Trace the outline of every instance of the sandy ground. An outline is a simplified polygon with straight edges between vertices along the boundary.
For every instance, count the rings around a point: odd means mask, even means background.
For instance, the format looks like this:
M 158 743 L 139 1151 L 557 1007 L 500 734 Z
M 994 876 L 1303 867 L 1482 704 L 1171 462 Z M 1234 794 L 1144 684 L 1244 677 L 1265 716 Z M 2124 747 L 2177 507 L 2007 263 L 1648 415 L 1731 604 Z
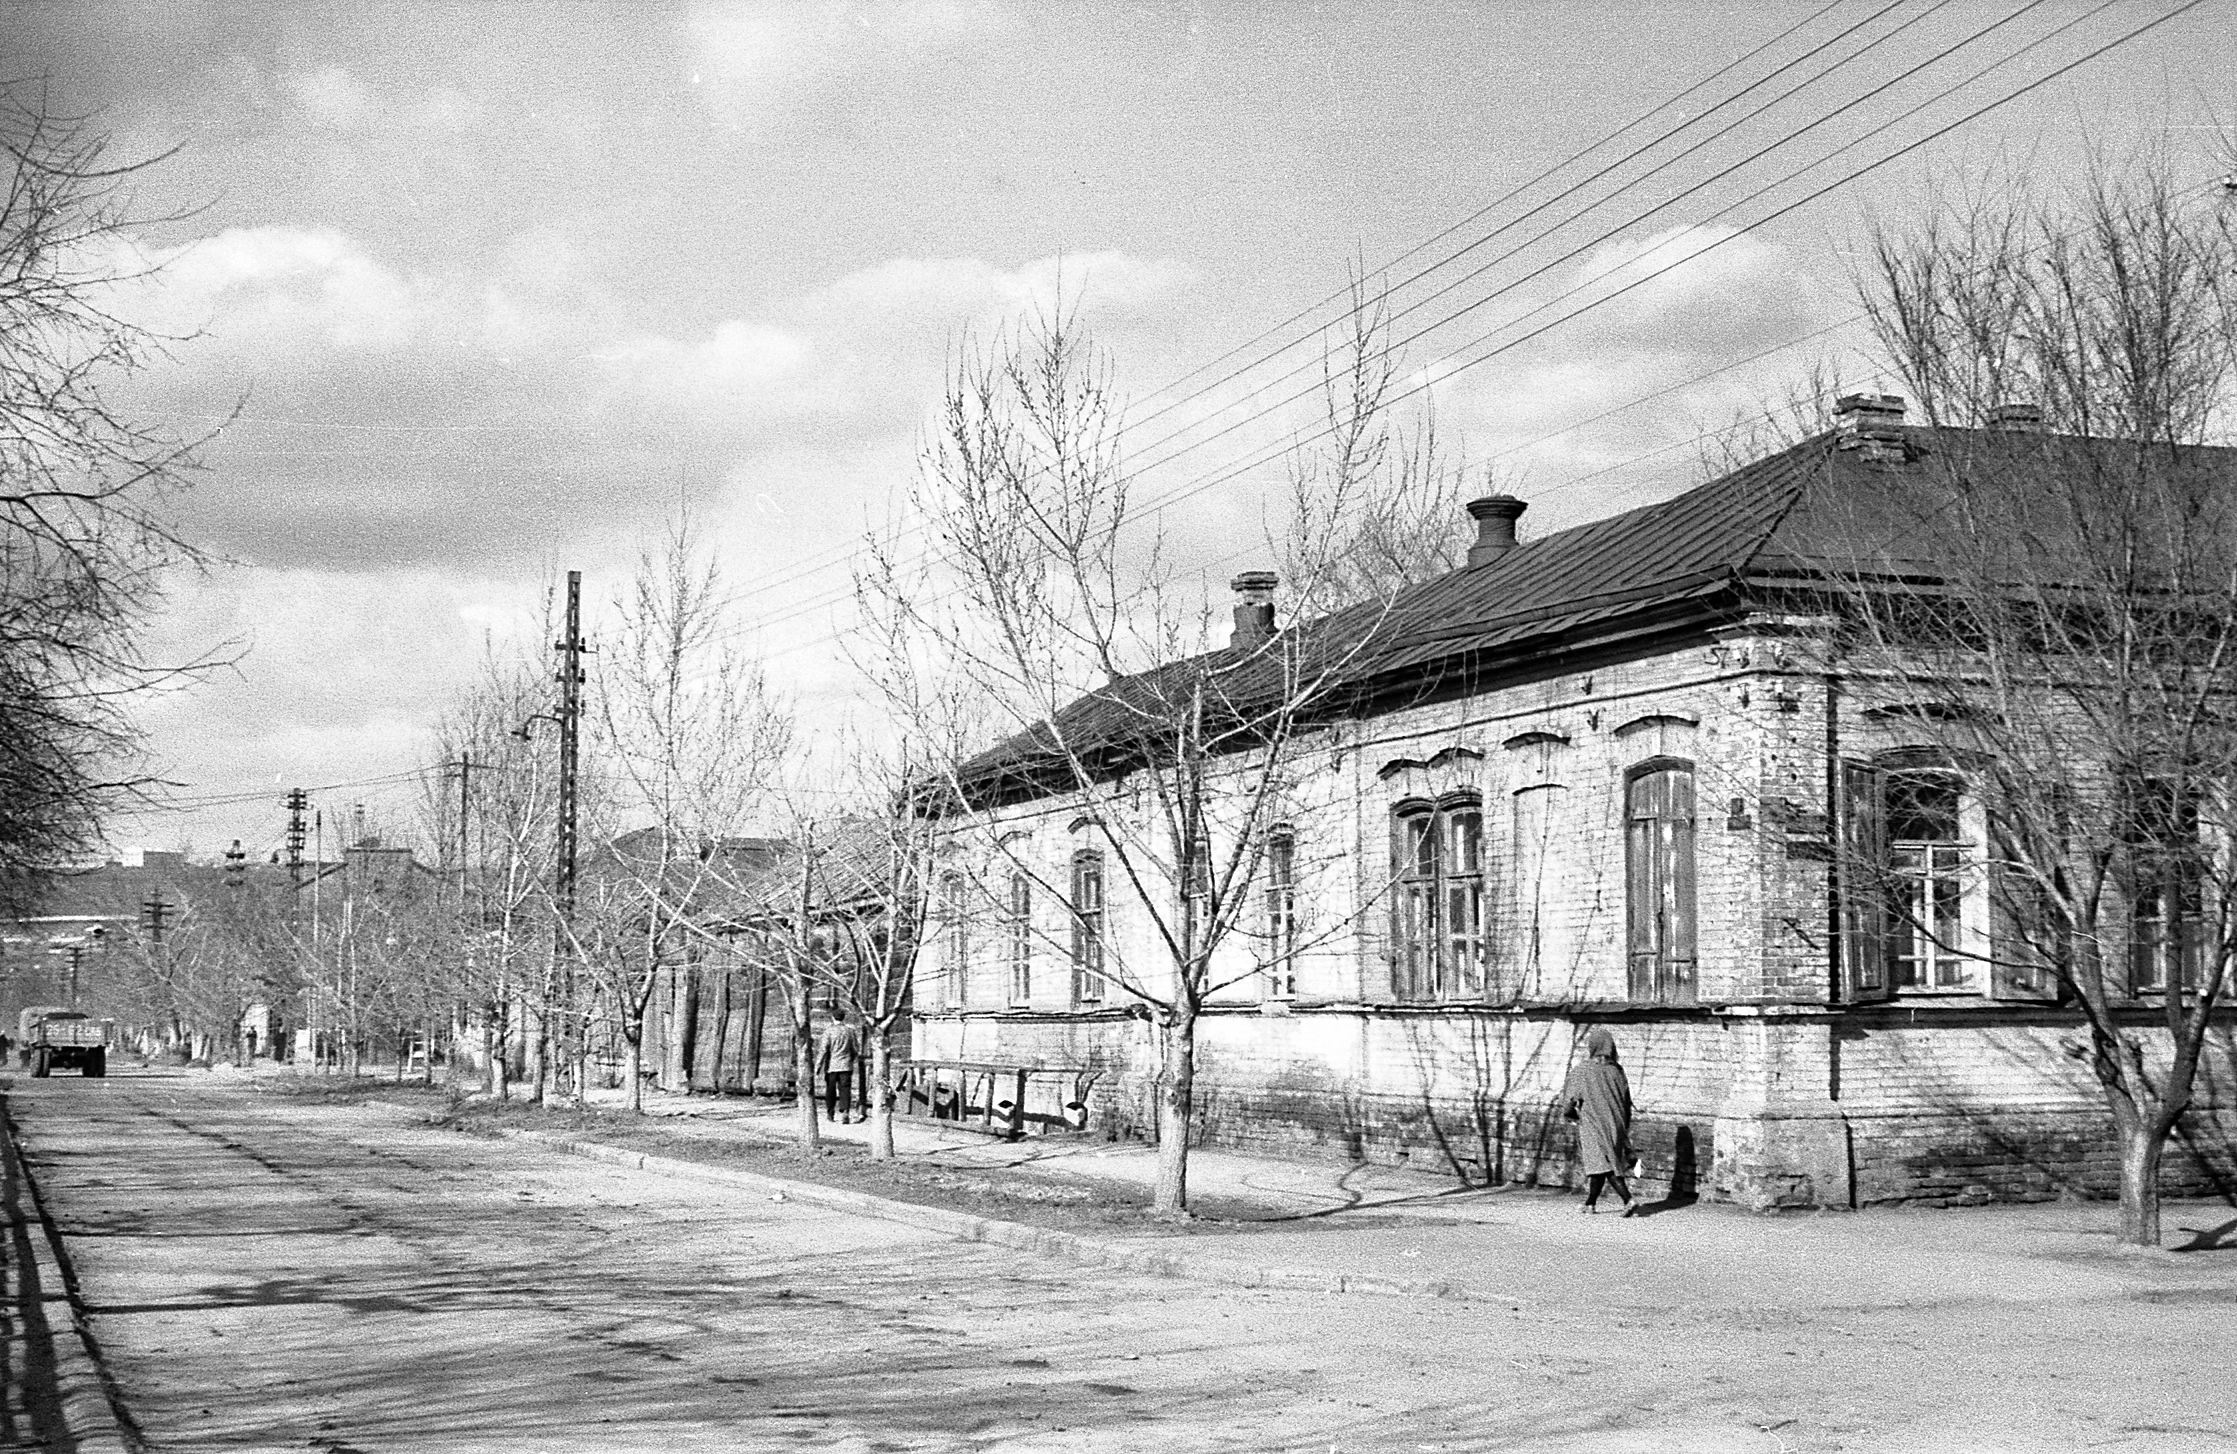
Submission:
M 415 1126 L 364 1108 L 255 1095 L 236 1082 L 155 1073 L 16 1083 L 6 1095 L 77 1265 L 99 1343 L 138 1432 L 153 1450 L 1232 1450 L 2237 1450 L 2237 1251 L 2123 1260 L 2054 1216 L 2009 1224 L 2026 1236 L 2002 1247 L 1975 1221 L 1935 1245 L 1932 1219 L 1578 1218 L 1556 1198 L 1470 1199 L 1413 1219 L 1367 1208 L 1360 1223 L 1240 1237 L 1221 1254 L 1293 1261 L 1347 1257 L 1471 1283 L 1469 1301 L 1241 1291 L 1080 1269 L 787 1202 Z

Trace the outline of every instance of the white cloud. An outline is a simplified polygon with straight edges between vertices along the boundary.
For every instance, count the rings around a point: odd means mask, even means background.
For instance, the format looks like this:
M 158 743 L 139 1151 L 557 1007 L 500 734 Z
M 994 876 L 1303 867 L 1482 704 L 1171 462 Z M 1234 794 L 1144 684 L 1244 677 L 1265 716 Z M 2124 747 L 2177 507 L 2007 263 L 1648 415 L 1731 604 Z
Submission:
M 370 256 L 338 230 L 271 226 L 232 229 L 151 259 L 162 271 L 130 286 L 131 303 L 151 325 L 171 334 L 206 333 L 211 342 L 262 351 L 280 348 L 382 349 L 400 346 L 413 335 L 428 305 L 421 288 Z
M 1008 270 L 979 259 L 896 258 L 841 278 L 807 301 L 807 310 L 845 316 L 901 316 L 950 325 L 983 322 L 1054 307 L 1059 300 L 1078 304 L 1095 319 L 1128 314 L 1165 301 L 1191 278 L 1187 269 L 1173 261 L 1136 258 L 1113 250 L 1041 258 Z
M 1044 258 L 1007 268 L 978 259 L 898 258 L 849 274 L 762 319 L 725 319 L 696 340 L 641 334 L 600 350 L 596 356 L 617 406 L 753 433 L 774 423 L 811 418 L 854 431 L 911 431 L 935 387 L 946 345 L 967 328 L 983 328 L 1067 301 L 1100 327 L 1166 306 L 1190 274 L 1176 263 L 1099 252 Z
M 1576 291 L 1551 312 L 1567 313 L 1592 300 L 1600 305 L 1551 337 L 1561 341 L 1644 352 L 1721 355 L 1767 346 L 1829 323 L 1846 311 L 1821 280 L 1804 270 L 1791 250 L 1759 235 L 1718 224 L 1671 228 L 1642 238 L 1616 240 L 1596 250 L 1574 270 L 1560 292 Z

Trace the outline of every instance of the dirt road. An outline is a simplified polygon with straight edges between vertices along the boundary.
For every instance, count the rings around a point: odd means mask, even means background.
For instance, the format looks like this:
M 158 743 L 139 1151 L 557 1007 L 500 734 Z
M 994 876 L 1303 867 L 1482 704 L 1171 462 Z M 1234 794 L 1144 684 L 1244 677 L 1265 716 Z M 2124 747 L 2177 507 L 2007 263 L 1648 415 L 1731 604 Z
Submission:
M 1774 1309 L 1628 1309 L 1620 1288 L 1575 1287 L 1509 1304 L 1238 1291 L 1083 1270 L 792 1203 L 404 1124 L 372 1111 L 263 1096 L 213 1078 L 151 1075 L 17 1083 L 6 1093 L 24 1148 L 76 1264 L 92 1326 L 132 1427 L 149 1448 L 345 1451 L 787 1449 L 850 1450 L 1378 1450 L 2236 1449 L 2230 1299 L 2041 1298 L 1794 1315 Z

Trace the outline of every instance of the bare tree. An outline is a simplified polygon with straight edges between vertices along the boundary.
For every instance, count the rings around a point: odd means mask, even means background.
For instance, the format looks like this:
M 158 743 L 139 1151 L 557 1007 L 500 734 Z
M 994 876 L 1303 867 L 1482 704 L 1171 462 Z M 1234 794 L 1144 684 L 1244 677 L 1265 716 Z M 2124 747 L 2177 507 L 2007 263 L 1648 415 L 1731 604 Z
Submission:
M 1001 908 L 995 883 L 1023 878 L 1035 903 L 1065 905 L 1064 928 L 1040 928 L 1071 958 L 1079 999 L 1123 1008 L 1154 1025 L 1159 1051 L 1154 1110 L 1159 1149 L 1155 1208 L 1185 1215 L 1199 1017 L 1209 997 L 1268 970 L 1249 929 L 1263 910 L 1264 866 L 1291 832 L 1310 833 L 1315 791 L 1298 757 L 1345 666 L 1382 619 L 1375 603 L 1289 630 L 1271 630 L 1271 607 L 1247 606 L 1230 645 L 1216 645 L 1211 607 L 1168 568 L 1160 542 L 1134 504 L 1118 444 L 1120 411 L 1109 363 L 1063 306 L 958 358 L 911 499 L 946 570 L 929 578 L 874 542 L 862 593 L 914 636 L 920 659 L 938 660 L 968 683 L 1006 741 L 968 761 L 947 757 L 937 789 L 920 789 L 919 803 L 938 817 L 935 871 L 946 889 L 936 913 L 955 920 Z M 1090 846 L 1058 866 L 1015 846 L 1010 831 L 1030 814 L 1074 822 Z M 1317 616 L 1331 589 L 1327 573 L 1291 584 L 1301 618 Z M 939 745 L 919 714 L 920 745 Z
M 0 895 L 20 895 L 34 873 L 94 843 L 102 816 L 155 785 L 133 766 L 140 737 L 129 708 L 148 692 L 217 664 L 210 659 L 168 664 L 149 659 L 140 634 L 159 600 L 166 572 L 202 558 L 177 532 L 166 509 L 189 475 L 194 448 L 126 418 L 113 404 L 115 380 L 148 365 L 164 341 L 110 309 L 115 287 L 131 278 L 129 234 L 135 223 L 123 190 L 136 174 L 159 161 L 112 162 L 105 139 L 85 120 L 56 114 L 36 84 L 0 85 L 0 146 L 9 175 L 0 192 Z
M 840 791 L 861 808 L 856 815 L 822 820 L 802 818 L 792 846 L 792 868 L 763 897 L 765 919 L 781 919 L 786 934 L 788 999 L 795 1005 L 795 1044 L 810 1047 L 811 1017 L 798 1011 L 816 1003 L 859 1028 L 863 1041 L 872 1158 L 892 1158 L 895 1089 L 892 1042 L 911 1004 L 911 992 L 928 911 L 927 883 L 938 824 L 915 798 L 935 764 L 915 757 L 911 739 L 872 740 L 850 733 L 842 756 L 847 765 Z M 813 1115 L 803 1111 L 804 1135 Z
M 1857 561 L 1829 603 L 1841 621 L 1838 668 L 1866 709 L 1907 714 L 1980 802 L 1988 838 L 1985 861 L 1998 929 L 1993 970 L 2002 989 L 2063 1000 L 2077 1011 L 2083 1036 L 2065 1043 L 2099 1085 L 2120 1142 L 2121 1241 L 2157 1246 L 2162 1153 L 2189 1106 L 2215 1008 L 2226 998 L 2237 939 L 2237 467 L 2229 442 L 2237 364 L 2237 254 L 2228 217 L 2173 186 L 2163 165 L 2100 167 L 2072 196 L 2038 201 L 2021 193 L 1938 213 L 1914 231 L 1881 233 L 1865 304 L 1883 351 L 1933 426 L 1924 470 L 1890 472 L 1883 514 L 1859 523 Z M 1851 922 L 1893 912 L 1948 953 L 1964 952 L 1934 906 L 1870 875 L 1888 856 L 1876 842 L 1852 860 Z
M 1349 307 L 1323 345 L 1320 424 L 1286 459 L 1290 507 L 1283 537 L 1273 545 L 1286 580 L 1319 582 L 1324 605 L 1368 601 L 1460 567 L 1468 549 L 1461 506 L 1473 471 L 1438 432 L 1434 406 L 1425 402 L 1410 421 L 1394 416 L 1394 395 L 1403 381 L 1404 358 L 1392 345 L 1387 299 L 1354 273 Z M 1485 494 L 1502 488 L 1488 468 L 1480 474 Z
M 459 869 L 460 941 L 455 949 L 460 991 L 478 1022 L 489 1093 L 505 1098 L 513 1070 L 528 1071 L 527 1032 L 533 1021 L 540 1034 L 549 1017 L 544 998 L 554 940 L 552 893 L 557 831 L 557 780 L 550 754 L 536 743 L 533 723 L 550 715 L 550 668 L 538 652 L 488 649 L 475 680 L 465 689 L 437 729 L 438 761 L 454 774 L 465 761 L 466 789 L 461 802 L 455 778 L 430 774 L 429 829 L 463 861 Z M 547 589 L 536 642 L 554 639 L 553 591 Z
M 643 552 L 629 592 L 615 607 L 617 625 L 602 647 L 595 685 L 599 766 L 611 781 L 614 798 L 577 918 L 590 927 L 570 930 L 576 950 L 616 1008 L 629 1107 L 640 1110 L 645 1024 L 665 968 L 688 984 L 698 952 L 714 943 L 704 912 L 707 897 L 725 883 L 724 843 L 750 827 L 791 743 L 791 717 L 758 666 L 727 638 L 719 571 L 698 550 L 688 514 L 672 526 L 660 550 Z
M 1718 479 L 1765 457 L 1791 447 L 1821 432 L 1830 405 L 1845 392 L 1834 359 L 1822 356 L 1810 362 L 1756 406 L 1737 410 L 1721 423 L 1703 425 L 1697 433 L 1697 477 L 1704 482 Z

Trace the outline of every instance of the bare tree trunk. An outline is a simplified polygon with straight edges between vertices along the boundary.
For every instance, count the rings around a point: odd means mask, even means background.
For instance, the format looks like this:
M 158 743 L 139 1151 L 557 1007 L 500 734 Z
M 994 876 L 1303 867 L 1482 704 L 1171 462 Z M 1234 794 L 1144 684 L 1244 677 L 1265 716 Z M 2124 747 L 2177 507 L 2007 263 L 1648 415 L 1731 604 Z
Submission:
M 798 1147 L 802 1155 L 815 1155 L 821 1151 L 820 1128 L 816 1103 L 814 1047 L 804 993 L 796 1003 L 794 1014 L 793 1063 L 798 1119 Z
M 1187 1179 L 1189 1140 L 1193 1118 L 1195 1010 L 1184 1002 L 1173 1009 L 1171 1022 L 1160 1027 L 1161 1059 L 1156 1108 L 1158 1148 L 1152 1210 L 1161 1215 L 1177 1217 L 1187 1216 Z
M 724 1092 L 724 1073 L 729 1029 L 732 1016 L 733 972 L 725 966 L 717 971 L 714 1029 L 711 1038 L 713 1056 L 707 1079 L 711 1090 L 718 1097 Z
M 2165 1134 L 2157 1132 L 2157 1119 L 2138 1115 L 2119 1117 L 2120 1163 L 2120 1216 L 2117 1240 L 2123 1244 L 2151 1248 L 2161 1246 L 2161 1202 L 2159 1176 L 2165 1147 Z
M 624 1033 L 623 1077 L 624 1081 L 624 1104 L 631 1113 L 641 1113 L 643 1108 L 642 1095 L 642 1047 L 640 1026 L 637 1034 Z
M 580 1025 L 572 1043 L 572 1064 L 576 1097 L 579 1104 L 588 1105 L 590 1051 L 589 1034 L 591 1022 L 590 1006 L 586 1004 L 580 1012 Z
M 870 1119 L 869 1154 L 873 1160 L 888 1160 L 895 1156 L 893 1115 L 894 1097 L 891 1087 L 891 1054 L 884 1026 L 873 1029 L 869 1051 L 869 1085 Z
M 531 1011 L 535 1022 L 533 1035 L 528 1039 L 527 1050 L 530 1058 L 526 1077 L 531 1087 L 530 1099 L 540 1105 L 549 1105 L 549 1019 L 548 1006 Z
M 510 1058 L 517 1040 L 510 1027 L 511 1006 L 501 993 L 494 1004 L 491 1025 L 492 1042 L 488 1062 L 490 1095 L 501 1101 L 509 1100 L 510 1086 Z
M 679 963 L 670 968 L 667 1001 L 666 1032 L 663 1047 L 661 1082 L 663 1089 L 676 1093 L 688 1093 L 690 1089 L 692 1039 L 696 1030 L 696 980 L 688 963 Z
M 768 973 L 765 967 L 756 966 L 751 972 L 753 976 L 748 993 L 748 1027 L 744 1055 L 743 1077 L 746 1089 L 751 1092 L 757 1088 L 761 1066 L 767 1008 Z

